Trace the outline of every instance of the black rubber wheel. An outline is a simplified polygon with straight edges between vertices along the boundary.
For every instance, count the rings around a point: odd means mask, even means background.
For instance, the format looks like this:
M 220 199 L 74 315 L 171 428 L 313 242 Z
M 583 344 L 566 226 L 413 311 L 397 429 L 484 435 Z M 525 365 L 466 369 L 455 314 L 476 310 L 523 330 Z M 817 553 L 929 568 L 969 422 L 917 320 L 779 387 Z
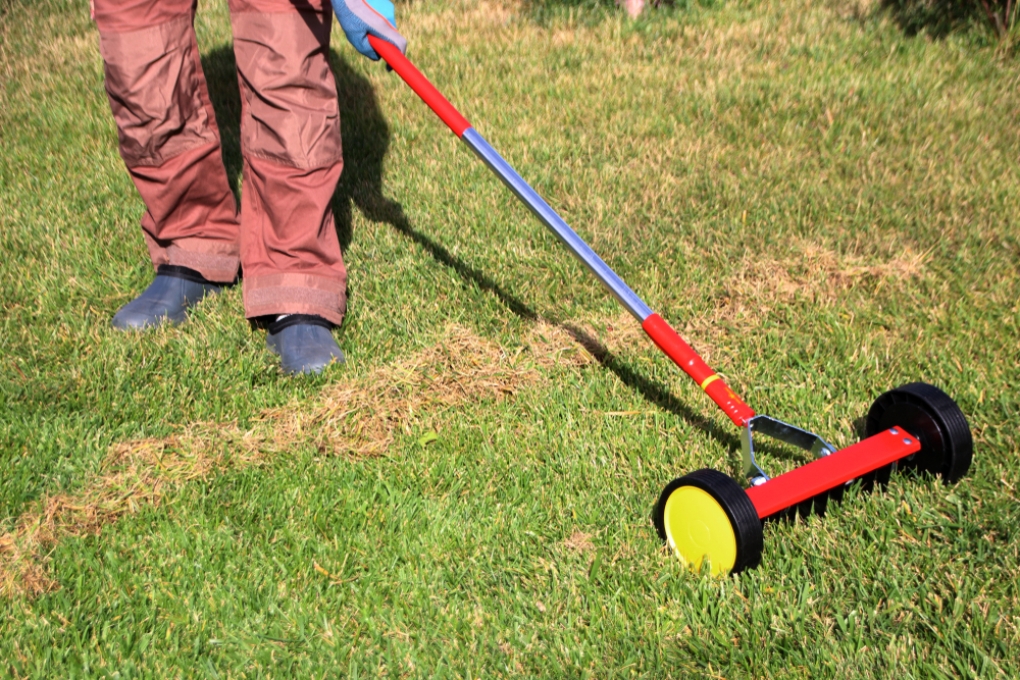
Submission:
M 713 574 L 719 568 L 734 573 L 759 566 L 763 546 L 763 534 L 762 525 L 755 508 L 744 489 L 730 477 L 714 469 L 702 469 L 675 479 L 665 487 L 653 511 L 652 520 L 660 538 L 687 561 L 699 566 L 704 556 L 712 557 L 711 550 L 706 547 L 718 538 L 725 544 L 730 540 L 729 535 L 720 537 L 706 534 L 710 517 L 698 517 L 682 511 L 691 504 L 673 507 L 669 499 L 676 493 L 684 495 L 684 487 L 693 487 L 707 493 L 725 513 L 735 546 L 735 554 L 729 557 L 730 548 L 723 551 L 729 556 L 717 562 L 713 560 Z M 707 540 L 692 549 L 696 554 L 684 555 L 679 545 L 671 543 L 670 536 L 675 531 L 685 530 L 690 537 L 696 533 L 703 534 Z M 706 507 L 708 513 L 719 512 L 712 507 Z M 667 517 L 668 503 L 671 515 Z M 704 507 L 696 502 L 694 507 Z M 727 565 L 732 557 L 732 566 Z
M 922 450 L 899 463 L 899 469 L 911 469 L 940 475 L 946 484 L 954 483 L 966 474 L 970 466 L 973 452 L 973 441 L 968 423 L 955 401 L 939 388 L 925 383 L 917 382 L 903 385 L 880 395 L 872 405 L 866 418 L 865 433 L 869 437 L 897 425 L 920 440 Z

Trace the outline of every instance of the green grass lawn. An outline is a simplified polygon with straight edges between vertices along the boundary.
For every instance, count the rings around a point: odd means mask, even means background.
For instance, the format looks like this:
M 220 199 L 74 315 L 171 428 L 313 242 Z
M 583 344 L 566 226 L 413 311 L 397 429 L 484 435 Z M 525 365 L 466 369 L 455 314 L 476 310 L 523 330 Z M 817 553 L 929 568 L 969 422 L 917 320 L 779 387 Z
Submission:
M 678 3 L 631 22 L 610 7 L 434 0 L 397 8 L 411 58 L 655 310 L 674 323 L 755 409 L 814 430 L 841 447 L 857 441 L 870 401 L 890 387 L 920 378 L 956 397 L 975 434 L 971 474 L 951 489 L 932 479 L 897 477 L 882 494 L 851 493 L 824 517 L 767 526 L 761 568 L 718 580 L 688 572 L 662 549 L 648 518 L 660 489 L 672 477 L 707 465 L 738 474 L 738 434 L 697 388 L 650 344 L 600 287 L 395 76 L 356 54 L 335 29 L 333 63 L 340 91 L 346 166 L 335 204 L 351 280 L 349 315 L 338 335 L 349 363 L 312 380 L 286 378 L 242 315 L 239 289 L 203 302 L 186 325 L 142 335 L 114 333 L 108 319 L 153 276 L 137 224 L 143 210 L 117 153 L 95 32 L 84 0 L 2 0 L 0 15 L 0 677 L 391 677 L 1020 678 L 1020 181 L 1020 78 L 1015 60 L 973 29 L 937 39 L 908 35 L 879 3 L 754 0 Z M 196 23 L 232 176 L 239 177 L 238 102 L 226 2 L 205 0 Z M 807 462 L 802 454 L 773 447 L 764 461 L 776 472 Z

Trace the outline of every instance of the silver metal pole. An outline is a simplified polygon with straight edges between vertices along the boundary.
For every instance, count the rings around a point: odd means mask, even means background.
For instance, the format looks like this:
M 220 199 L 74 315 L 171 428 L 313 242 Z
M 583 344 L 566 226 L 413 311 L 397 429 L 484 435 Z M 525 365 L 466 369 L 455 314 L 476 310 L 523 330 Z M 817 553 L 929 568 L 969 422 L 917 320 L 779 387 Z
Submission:
M 563 242 L 566 246 L 612 293 L 629 312 L 641 323 L 652 314 L 652 310 L 627 285 L 591 248 L 500 155 L 474 128 L 467 128 L 461 138 L 539 219 L 549 229 Z

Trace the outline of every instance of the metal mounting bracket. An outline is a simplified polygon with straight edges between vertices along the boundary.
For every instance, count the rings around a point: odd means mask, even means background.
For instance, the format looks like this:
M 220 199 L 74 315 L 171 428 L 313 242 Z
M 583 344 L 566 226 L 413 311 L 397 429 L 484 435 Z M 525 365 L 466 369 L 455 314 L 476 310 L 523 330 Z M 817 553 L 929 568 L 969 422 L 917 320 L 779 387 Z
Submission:
M 835 453 L 837 449 L 818 435 L 766 415 L 756 415 L 749 420 L 741 433 L 741 442 L 744 474 L 752 486 L 757 486 L 771 479 L 755 461 L 754 438 L 755 433 L 767 436 L 811 453 L 819 458 Z

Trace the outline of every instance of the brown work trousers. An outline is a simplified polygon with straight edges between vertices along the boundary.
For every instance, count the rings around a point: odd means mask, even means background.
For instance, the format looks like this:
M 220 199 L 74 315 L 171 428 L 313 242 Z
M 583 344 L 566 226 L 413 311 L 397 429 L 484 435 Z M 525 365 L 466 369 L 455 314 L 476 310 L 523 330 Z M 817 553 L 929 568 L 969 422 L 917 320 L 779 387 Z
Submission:
M 147 209 L 141 224 L 154 266 L 165 264 L 189 267 L 213 282 L 232 282 L 242 266 L 245 314 L 248 318 L 287 313 L 316 314 L 339 325 L 346 307 L 346 276 L 330 203 L 343 166 L 337 93 L 328 58 L 332 16 L 331 0 L 229 0 L 241 101 L 242 200 L 239 216 L 221 156 L 220 137 L 202 68 L 193 26 L 197 0 L 94 0 L 94 15 L 99 31 L 107 91 L 118 131 L 120 152 Z

